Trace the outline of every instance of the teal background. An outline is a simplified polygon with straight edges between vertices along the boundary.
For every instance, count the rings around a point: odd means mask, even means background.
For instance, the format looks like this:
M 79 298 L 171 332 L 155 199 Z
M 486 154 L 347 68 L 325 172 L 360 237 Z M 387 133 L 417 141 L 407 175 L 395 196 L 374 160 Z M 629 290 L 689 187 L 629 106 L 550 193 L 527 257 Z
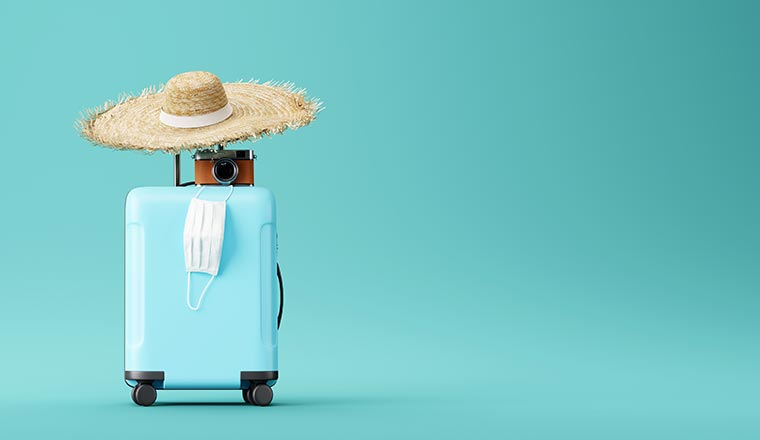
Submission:
M 0 5 L 2 166 L 0 341 L 0 438 L 284 438 L 757 439 L 760 435 L 760 320 L 760 207 L 758 203 L 760 146 L 760 3 L 731 1 L 328 2 L 5 2 Z M 326 109 L 312 126 L 257 143 L 257 182 L 278 196 L 280 248 L 287 298 L 280 343 L 281 378 L 271 408 L 243 407 L 239 392 L 162 392 L 155 408 L 135 408 L 122 380 L 123 206 L 130 187 L 171 184 L 171 157 L 95 149 L 77 136 L 73 124 L 80 112 L 127 91 L 137 92 L 185 70 L 212 70 L 225 81 L 251 78 L 290 80 L 324 100 Z

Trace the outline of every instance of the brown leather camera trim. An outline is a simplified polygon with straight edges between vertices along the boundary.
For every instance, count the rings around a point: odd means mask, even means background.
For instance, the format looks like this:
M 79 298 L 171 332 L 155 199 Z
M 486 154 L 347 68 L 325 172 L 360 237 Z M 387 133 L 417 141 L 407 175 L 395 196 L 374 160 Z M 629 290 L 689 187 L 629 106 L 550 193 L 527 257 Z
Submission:
M 212 173 L 214 160 L 194 160 L 195 176 L 195 184 L 200 185 L 219 185 Z M 254 185 L 254 160 L 244 160 L 238 159 L 234 161 L 238 167 L 238 175 L 236 179 L 232 184 L 235 185 Z

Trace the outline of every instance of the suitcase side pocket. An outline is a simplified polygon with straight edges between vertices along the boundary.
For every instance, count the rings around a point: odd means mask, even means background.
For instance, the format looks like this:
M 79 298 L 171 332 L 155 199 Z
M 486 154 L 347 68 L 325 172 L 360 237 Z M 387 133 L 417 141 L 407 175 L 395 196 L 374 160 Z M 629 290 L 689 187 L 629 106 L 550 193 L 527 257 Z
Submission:
M 261 340 L 264 345 L 270 348 L 276 346 L 276 330 L 275 323 L 277 311 L 275 311 L 274 306 L 275 287 L 274 283 L 275 271 L 274 256 L 275 234 L 274 228 L 272 223 L 267 223 L 261 226 L 260 235 L 260 306 Z
M 125 256 L 125 344 L 127 348 L 135 349 L 143 345 L 144 335 L 145 277 L 145 261 L 144 232 L 141 223 L 127 223 L 126 228 Z

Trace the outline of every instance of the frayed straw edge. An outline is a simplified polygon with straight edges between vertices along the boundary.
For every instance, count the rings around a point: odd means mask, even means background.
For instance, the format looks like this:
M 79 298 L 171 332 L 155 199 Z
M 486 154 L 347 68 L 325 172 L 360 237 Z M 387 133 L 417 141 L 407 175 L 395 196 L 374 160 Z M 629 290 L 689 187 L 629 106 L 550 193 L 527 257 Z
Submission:
M 116 100 L 110 100 L 95 108 L 87 109 L 80 113 L 80 117 L 75 122 L 75 128 L 83 139 L 87 140 L 91 145 L 100 146 L 117 150 L 135 150 L 136 147 L 128 145 L 114 145 L 98 141 L 92 131 L 96 120 L 103 115 L 115 107 L 129 101 L 150 95 L 162 92 L 164 88 L 164 83 L 157 86 L 152 86 L 145 88 L 138 94 L 128 93 L 130 92 L 121 93 Z M 143 148 L 137 148 L 151 154 L 157 151 Z
M 131 100 L 162 92 L 165 85 L 151 86 L 144 89 L 138 94 L 124 93 L 120 94 L 116 101 L 110 99 L 100 106 L 80 112 L 80 117 L 76 120 L 74 125 L 80 136 L 92 145 L 117 150 L 141 151 L 147 154 L 152 154 L 158 151 L 173 154 L 178 154 L 182 151 L 210 147 L 218 144 L 224 146 L 233 143 L 249 141 L 254 142 L 266 136 L 270 137 L 274 134 L 282 134 L 287 129 L 295 130 L 308 125 L 316 119 L 318 113 L 325 109 L 324 103 L 318 98 L 308 98 L 305 88 L 297 88 L 294 83 L 287 81 L 268 81 L 261 83 L 256 78 L 247 81 L 241 80 L 237 83 L 258 84 L 269 87 L 281 89 L 289 93 L 301 96 L 304 102 L 304 108 L 309 112 L 309 117 L 301 121 L 283 123 L 271 129 L 266 129 L 259 132 L 241 136 L 228 138 L 210 145 L 206 143 L 193 143 L 175 147 L 157 148 L 153 149 L 131 144 L 115 144 L 107 143 L 96 138 L 93 133 L 94 124 L 97 119 L 115 107 Z

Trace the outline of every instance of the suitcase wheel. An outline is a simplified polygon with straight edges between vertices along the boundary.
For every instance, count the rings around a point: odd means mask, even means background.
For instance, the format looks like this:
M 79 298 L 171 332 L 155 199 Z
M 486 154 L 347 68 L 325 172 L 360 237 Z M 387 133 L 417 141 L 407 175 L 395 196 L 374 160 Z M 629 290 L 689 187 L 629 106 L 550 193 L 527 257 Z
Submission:
M 132 389 L 131 397 L 134 402 L 135 403 L 141 406 L 150 406 L 156 401 L 157 395 L 156 389 L 150 384 L 144 383 L 140 383 Z
M 273 398 L 273 391 L 267 384 L 256 384 L 245 390 L 243 390 L 243 398 L 247 403 L 259 406 L 268 406 L 271 402 Z

